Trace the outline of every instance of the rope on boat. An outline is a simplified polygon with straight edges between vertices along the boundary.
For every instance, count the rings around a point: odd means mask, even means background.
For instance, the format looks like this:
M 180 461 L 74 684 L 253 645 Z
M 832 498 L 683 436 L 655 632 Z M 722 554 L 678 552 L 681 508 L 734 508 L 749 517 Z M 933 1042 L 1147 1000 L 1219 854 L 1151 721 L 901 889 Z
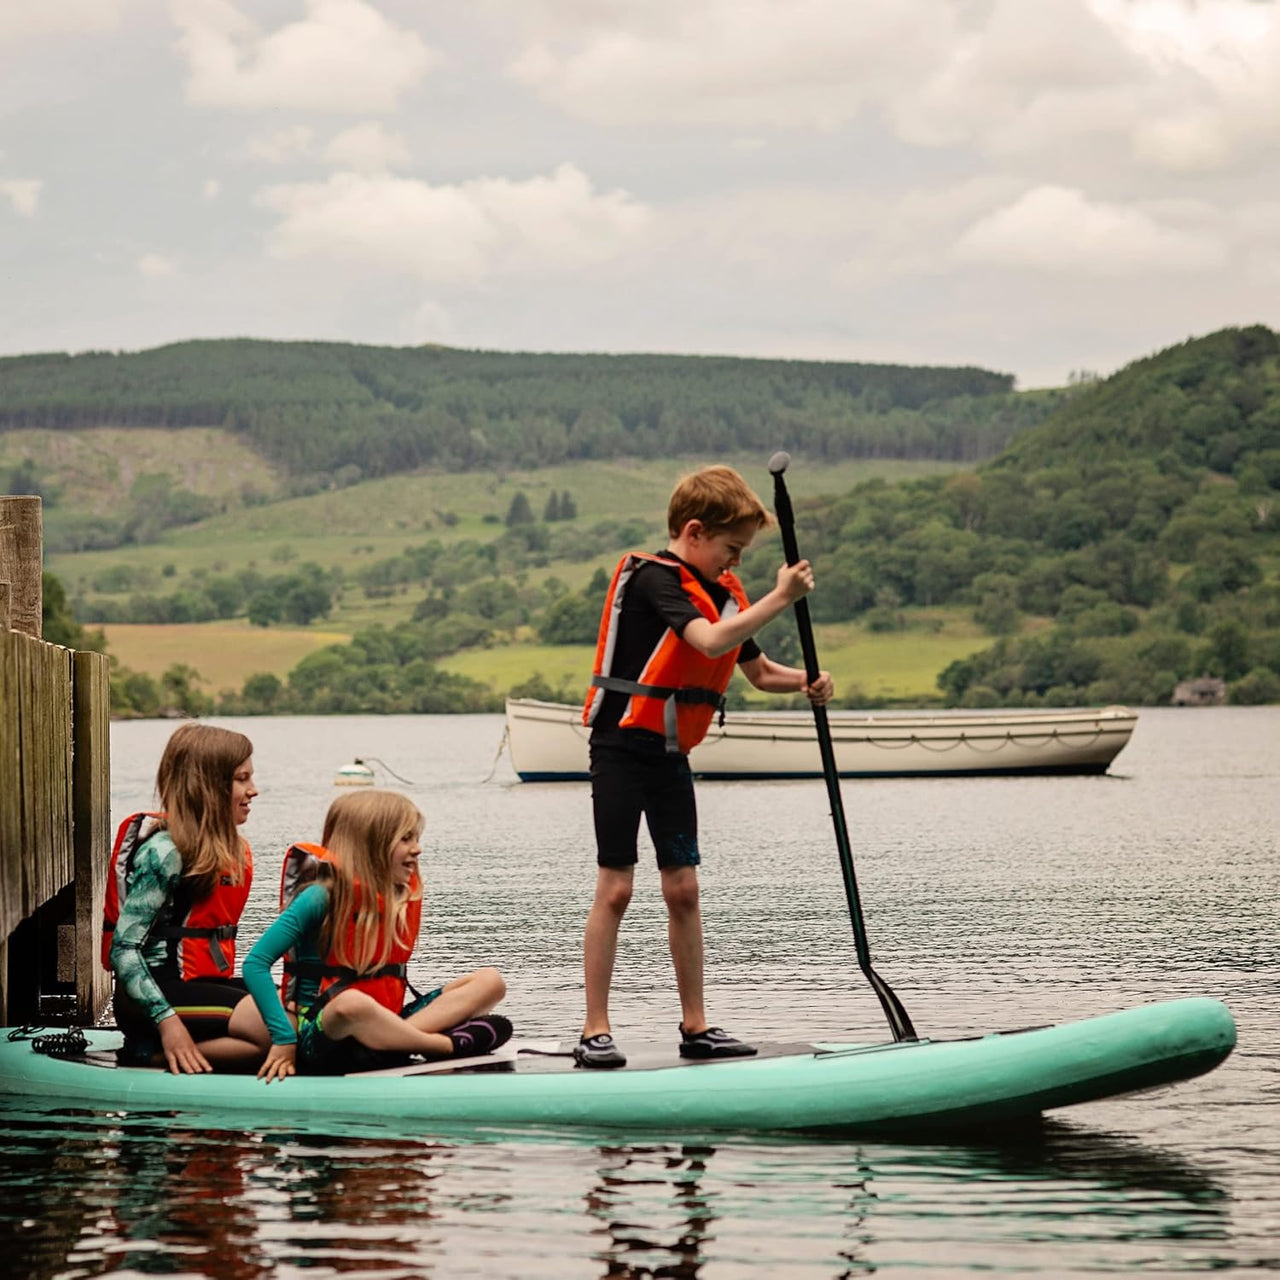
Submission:
M 904 750 L 916 746 L 939 755 L 966 746 L 979 754 L 991 754 L 1002 749 L 1007 744 L 1038 747 L 1055 743 L 1063 747 L 1089 747 L 1109 731 L 1098 727 L 1091 734 L 1084 730 L 1052 730 L 1046 734 L 1021 734 L 1009 731 L 1001 735 L 994 734 L 968 735 L 962 731 L 948 739 L 922 737 L 914 734 L 907 737 L 880 738 L 870 735 L 841 735 L 836 744 L 858 743 L 888 751 Z M 792 736 L 783 736 L 776 734 L 752 735 L 774 743 L 793 743 L 799 740 Z M 713 740 L 709 738 L 704 746 L 734 740 L 723 734 Z M 1079 744 L 1073 740 L 1087 736 L 1087 741 Z M 978 745 L 990 741 L 991 746 Z
M 497 767 L 504 750 L 508 744 L 509 738 L 509 726 L 505 726 L 504 731 L 499 743 L 490 771 L 482 781 L 482 785 L 492 780 L 495 775 Z
M 362 757 L 355 760 L 355 764 L 364 764 L 370 762 L 378 766 L 384 770 L 398 781 L 407 786 L 418 785 L 398 774 L 382 761 L 375 757 Z

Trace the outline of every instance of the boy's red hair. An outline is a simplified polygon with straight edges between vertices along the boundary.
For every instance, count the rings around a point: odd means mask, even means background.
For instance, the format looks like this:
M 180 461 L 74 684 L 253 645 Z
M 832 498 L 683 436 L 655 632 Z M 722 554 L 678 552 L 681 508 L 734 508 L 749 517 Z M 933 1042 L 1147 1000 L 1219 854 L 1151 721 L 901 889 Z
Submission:
M 737 471 L 727 466 L 715 465 L 706 467 L 682 478 L 671 495 L 668 510 L 668 532 L 672 538 L 678 537 L 689 521 L 697 519 L 709 533 L 721 532 L 743 522 L 752 522 L 758 531 L 772 524 L 772 518 L 760 499 Z

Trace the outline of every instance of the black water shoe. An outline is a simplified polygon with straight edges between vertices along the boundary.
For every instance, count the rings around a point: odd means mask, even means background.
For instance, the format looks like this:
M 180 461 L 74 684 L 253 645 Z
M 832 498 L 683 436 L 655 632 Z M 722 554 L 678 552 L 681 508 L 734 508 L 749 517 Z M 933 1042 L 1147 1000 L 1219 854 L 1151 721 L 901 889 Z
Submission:
M 626 1065 L 626 1057 L 617 1047 L 610 1033 L 605 1032 L 588 1037 L 582 1037 L 573 1051 L 574 1060 L 577 1066 L 586 1068 L 601 1069 L 619 1068 Z
M 680 1024 L 681 1042 L 679 1048 L 680 1056 L 692 1059 L 715 1059 L 754 1056 L 757 1052 L 756 1048 L 733 1037 L 719 1027 L 710 1027 L 700 1032 L 690 1033 Z
M 469 1057 L 485 1055 L 491 1053 L 509 1040 L 513 1030 L 511 1022 L 502 1015 L 490 1014 L 468 1020 L 444 1032 L 453 1044 L 453 1057 Z

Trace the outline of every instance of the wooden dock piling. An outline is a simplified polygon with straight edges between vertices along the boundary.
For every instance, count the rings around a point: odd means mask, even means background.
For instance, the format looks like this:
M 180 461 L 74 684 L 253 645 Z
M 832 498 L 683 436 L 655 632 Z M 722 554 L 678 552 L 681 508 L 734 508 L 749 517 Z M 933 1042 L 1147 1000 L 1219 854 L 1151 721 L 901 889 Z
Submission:
M 110 996 L 110 979 L 97 962 L 97 937 L 109 855 L 109 667 L 105 655 L 70 650 L 41 640 L 42 592 L 42 523 L 40 498 L 0 496 L 0 1026 L 20 1022 L 95 1022 Z

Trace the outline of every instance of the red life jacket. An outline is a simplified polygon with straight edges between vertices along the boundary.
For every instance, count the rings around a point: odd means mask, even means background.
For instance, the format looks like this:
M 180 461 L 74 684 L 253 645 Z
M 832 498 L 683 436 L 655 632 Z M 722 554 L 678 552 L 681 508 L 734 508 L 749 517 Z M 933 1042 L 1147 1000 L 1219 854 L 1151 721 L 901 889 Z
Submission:
M 420 925 L 422 902 L 419 875 L 415 872 L 406 909 L 406 942 L 397 940 L 384 963 L 363 973 L 339 961 L 336 948 L 331 943 L 329 953 L 320 963 L 299 960 L 291 952 L 285 955 L 280 996 L 286 1008 L 297 1005 L 298 978 L 305 977 L 320 979 L 318 996 L 303 1013 L 312 1018 L 334 996 L 350 988 L 364 991 L 385 1007 L 398 1014 L 404 1006 L 406 989 L 411 989 L 407 979 L 408 963 L 415 947 Z M 334 861 L 333 853 L 323 846 L 302 842 L 290 846 L 282 863 L 280 902 L 282 910 L 305 887 L 316 880 L 320 863 Z M 347 955 L 353 954 L 355 946 L 355 915 L 346 924 Z M 380 916 L 384 908 L 382 895 L 377 895 L 377 906 Z M 362 901 L 363 889 L 356 881 L 357 902 Z
M 668 628 L 649 657 L 636 680 L 614 676 L 613 667 L 625 593 L 638 568 L 652 562 L 679 574 L 681 587 L 701 614 L 713 623 L 747 608 L 750 603 L 737 576 L 726 571 L 718 582 L 731 593 L 722 613 L 696 574 L 680 561 L 633 551 L 624 556 L 617 567 L 603 609 L 590 688 L 583 711 L 583 724 L 592 725 L 608 691 L 631 695 L 619 724 L 621 728 L 643 728 L 664 736 L 668 752 L 687 753 L 702 741 L 717 712 L 723 724 L 724 698 L 741 647 L 737 647 L 715 658 L 707 657 Z
M 244 875 L 234 884 L 229 876 L 221 875 L 208 896 L 195 900 L 185 877 L 148 937 L 168 939 L 168 960 L 162 968 L 182 980 L 229 976 L 234 972 L 237 926 L 252 885 L 253 863 L 251 850 L 246 841 Z M 137 852 L 150 837 L 164 828 L 165 814 L 146 811 L 130 815 L 120 824 L 114 844 L 106 888 L 100 954 L 102 966 L 109 971 L 111 945 Z

